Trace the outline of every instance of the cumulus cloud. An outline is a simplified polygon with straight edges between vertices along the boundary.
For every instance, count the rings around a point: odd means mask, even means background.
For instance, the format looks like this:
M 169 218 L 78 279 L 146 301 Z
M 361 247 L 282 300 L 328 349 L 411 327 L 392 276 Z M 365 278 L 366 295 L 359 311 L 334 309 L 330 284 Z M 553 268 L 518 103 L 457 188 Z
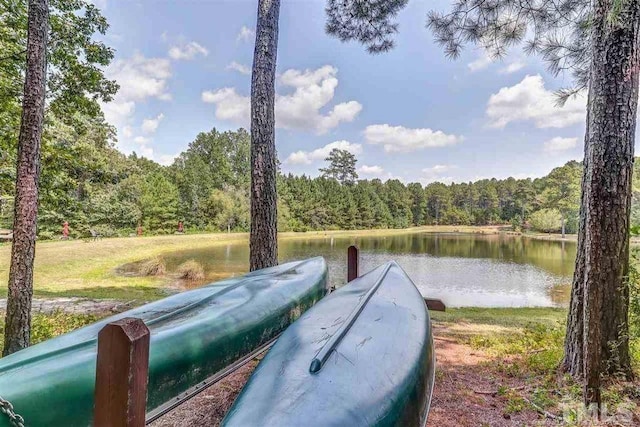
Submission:
M 251 29 L 246 26 L 242 26 L 237 36 L 236 41 L 244 42 L 251 41 L 255 36 L 255 32 Z
M 363 133 L 368 144 L 383 145 L 385 152 L 410 152 L 426 148 L 441 147 L 458 144 L 464 137 L 433 130 L 428 128 L 408 128 L 401 126 L 391 126 L 387 124 L 368 125 Z
M 216 104 L 215 115 L 217 119 L 231 121 L 241 125 L 247 126 L 249 124 L 250 108 L 250 101 L 249 97 L 239 95 L 234 88 L 223 88 L 216 91 L 207 91 L 203 92 L 201 98 L 203 102 Z
M 323 160 L 328 157 L 329 153 L 334 149 L 346 150 L 355 155 L 362 153 L 362 148 L 361 144 L 355 144 L 345 140 L 341 140 L 339 141 L 335 141 L 312 151 L 304 151 L 302 150 L 291 153 L 284 162 L 288 164 L 310 164 L 315 161 Z
M 136 103 L 151 98 L 163 100 L 171 100 L 171 95 L 168 89 L 168 80 L 172 75 L 171 62 L 166 58 L 148 58 L 136 52 L 131 58 L 115 60 L 105 71 L 106 78 L 115 80 L 121 87 L 112 102 L 101 104 L 107 121 L 119 129 L 127 125 L 135 111 Z
M 116 80 L 120 87 L 117 97 L 129 101 L 138 101 L 150 97 L 154 97 L 160 99 L 170 99 L 171 97 L 167 87 L 167 81 L 172 75 L 171 62 L 165 58 L 147 58 L 137 52 L 134 56 L 128 59 L 119 59 L 115 60 L 105 73 L 108 78 Z
M 585 118 L 585 100 L 583 96 L 572 97 L 561 107 L 556 105 L 556 97 L 553 92 L 546 89 L 541 75 L 527 76 L 520 82 L 513 86 L 501 88 L 497 93 L 492 94 L 487 104 L 486 114 L 489 119 L 489 126 L 495 128 L 503 128 L 509 123 L 519 121 L 533 121 L 537 128 L 560 128 L 583 122 Z
M 168 52 L 169 57 L 175 60 L 192 60 L 199 55 L 204 56 L 208 56 L 209 52 L 205 47 L 194 41 L 184 42 L 180 44 L 171 46 Z
M 366 175 L 378 175 L 383 174 L 384 170 L 381 166 L 375 165 L 371 166 L 363 164 L 363 165 L 358 168 L 357 171 L 359 174 Z
M 235 61 L 233 61 L 225 68 L 236 71 L 242 74 L 247 75 L 251 74 L 251 70 L 250 67 L 239 63 Z
M 290 94 L 276 94 L 275 108 L 276 124 L 277 128 L 290 129 L 313 130 L 320 135 L 336 127 L 341 123 L 353 121 L 362 109 L 362 105 L 356 101 L 350 101 L 338 104 L 325 114 L 320 111 L 327 107 L 334 97 L 338 83 L 337 68 L 327 65 L 315 70 L 299 70 L 291 69 L 284 72 L 278 80 L 281 87 L 293 89 Z M 237 93 L 235 88 L 224 88 L 213 91 L 206 91 L 202 93 L 202 101 L 215 104 L 215 114 L 218 119 L 231 121 L 237 124 L 246 126 L 249 122 L 250 106 L 250 98 Z
M 160 122 L 164 117 L 164 116 L 161 112 L 157 117 L 143 120 L 141 128 L 142 128 L 143 133 L 148 134 L 150 134 L 155 133 L 158 127 Z
M 577 138 L 554 137 L 544 143 L 544 151 L 549 152 L 555 152 L 568 150 L 577 146 L 577 142 L 578 142 Z

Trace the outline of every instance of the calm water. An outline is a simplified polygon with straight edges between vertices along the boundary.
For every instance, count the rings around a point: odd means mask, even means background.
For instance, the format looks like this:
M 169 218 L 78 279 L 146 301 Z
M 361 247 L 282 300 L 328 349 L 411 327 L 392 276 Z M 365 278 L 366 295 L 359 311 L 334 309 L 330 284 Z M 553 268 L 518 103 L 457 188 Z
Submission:
M 344 283 L 346 275 L 346 248 L 355 242 L 361 250 L 361 274 L 386 261 L 395 260 L 402 266 L 418 287 L 424 296 L 442 299 L 448 306 L 518 307 L 525 306 L 548 306 L 567 305 L 570 281 L 576 254 L 576 245 L 572 242 L 554 242 L 535 240 L 517 236 L 456 234 L 415 233 L 380 237 L 285 239 L 279 240 L 280 262 L 307 258 L 319 255 L 325 257 L 329 266 L 331 284 L 339 286 Z M 194 258 L 204 266 L 207 278 L 205 283 L 246 272 L 248 268 L 248 245 L 238 243 L 201 250 L 192 250 L 163 254 L 169 272 L 174 271 L 180 263 Z

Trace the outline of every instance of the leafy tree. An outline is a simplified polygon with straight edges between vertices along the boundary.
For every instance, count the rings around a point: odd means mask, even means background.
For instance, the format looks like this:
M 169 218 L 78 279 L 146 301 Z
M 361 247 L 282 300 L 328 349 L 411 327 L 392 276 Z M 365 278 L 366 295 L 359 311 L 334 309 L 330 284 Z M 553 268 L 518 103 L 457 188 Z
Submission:
M 205 201 L 214 189 L 222 189 L 225 185 L 243 190 L 248 190 L 250 178 L 250 136 L 243 128 L 236 131 L 218 132 L 215 128 L 209 132 L 198 134 L 195 140 L 189 144 L 188 149 L 179 155 L 170 169 L 180 192 L 180 216 L 189 217 L 194 225 L 202 227 L 210 220 L 205 213 Z
M 259 0 L 251 89 L 251 221 L 249 262 L 251 271 L 277 265 L 277 192 L 276 187 L 277 161 L 275 143 L 275 79 L 278 37 L 278 25 L 280 0 Z
M 41 0 L 17 1 L 1 0 L 0 5 L 0 44 L 3 52 L 0 64 L 0 171 L 7 176 L 10 165 L 17 161 L 15 190 L 5 183 L 0 186 L 3 191 L 15 191 L 14 237 L 7 307 L 4 354 L 8 354 L 29 345 L 30 313 L 33 278 L 33 268 L 38 202 L 38 181 L 40 173 L 40 148 L 44 125 L 45 107 L 58 119 L 70 122 L 79 113 L 100 116 L 98 100 L 108 101 L 117 89 L 115 83 L 105 80 L 101 67 L 108 65 L 114 53 L 101 42 L 94 40 L 95 32 L 104 34 L 107 28 L 106 21 L 91 3 L 81 0 Z M 15 133 L 20 121 L 20 134 Z
M 446 185 L 438 182 L 428 185 L 425 191 L 426 195 L 427 216 L 432 220 L 435 225 L 442 224 L 441 219 L 445 216 L 450 204 L 450 196 Z
M 412 219 L 412 224 L 417 225 L 421 225 L 425 223 L 425 211 L 427 207 L 427 201 L 424 187 L 419 183 L 410 183 L 407 187 L 412 197 L 412 205 L 411 209 L 413 218 Z
M 356 166 L 357 160 L 355 155 L 346 150 L 337 149 L 333 148 L 325 161 L 329 162 L 329 166 L 325 168 L 321 168 L 322 177 L 335 179 L 342 184 L 352 185 L 358 179 L 358 175 L 356 171 Z
M 538 231 L 547 233 L 556 232 L 561 229 L 564 219 L 560 211 L 556 209 L 542 209 L 531 214 L 530 219 L 531 226 Z
M 149 230 L 153 231 L 157 230 L 168 231 L 175 230 L 178 220 L 177 216 L 178 198 L 178 191 L 176 186 L 165 176 L 160 172 L 153 172 L 147 176 L 141 184 L 140 204 L 143 224 Z
M 545 207 L 557 209 L 561 213 L 562 231 L 562 236 L 564 239 L 567 218 L 577 216 L 579 208 L 580 198 L 580 181 L 582 169 L 577 162 L 571 162 L 562 167 L 554 169 L 545 179 L 546 185 L 542 195 Z
M 13 239 L 9 278 L 3 355 L 8 355 L 30 346 L 31 308 L 33 289 L 33 269 L 35 252 L 38 200 L 38 183 L 40 168 L 40 147 L 43 129 L 46 81 L 48 22 L 49 13 L 47 0 L 29 0 L 28 24 L 27 61 L 24 88 L 21 123 L 18 144 L 18 156 L 14 222 L 13 223 Z

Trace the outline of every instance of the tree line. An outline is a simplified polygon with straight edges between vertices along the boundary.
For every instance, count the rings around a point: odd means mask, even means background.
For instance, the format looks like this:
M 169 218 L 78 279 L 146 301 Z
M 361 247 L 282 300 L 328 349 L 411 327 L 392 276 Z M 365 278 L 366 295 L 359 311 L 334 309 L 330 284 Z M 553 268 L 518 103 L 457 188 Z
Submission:
M 69 222 L 71 236 L 77 238 L 87 237 L 91 229 L 105 236 L 125 236 L 134 234 L 139 225 L 145 234 L 175 233 L 179 221 L 190 232 L 248 231 L 250 226 L 249 199 L 250 177 L 250 134 L 244 129 L 222 132 L 215 129 L 200 133 L 168 167 L 135 154 L 125 155 L 116 149 L 111 128 L 99 119 L 75 117 L 82 127 L 72 127 L 50 117 L 43 137 L 38 230 L 39 239 L 60 239 L 63 222 Z M 403 228 L 426 225 L 478 225 L 511 224 L 517 229 L 531 228 L 545 232 L 560 231 L 564 223 L 567 232 L 576 233 L 577 226 L 582 165 L 574 160 L 554 169 L 545 177 L 534 179 L 485 179 L 473 182 L 448 184 L 436 182 L 425 185 L 415 182 L 406 184 L 398 180 L 358 179 L 355 155 L 343 150 L 334 150 L 316 177 L 277 173 L 279 231 L 303 231 L 337 229 Z M 0 174 L 0 227 L 10 228 L 13 220 L 14 173 Z M 11 171 L 15 151 L 0 161 L 0 170 Z M 639 223 L 640 215 L 634 215 Z

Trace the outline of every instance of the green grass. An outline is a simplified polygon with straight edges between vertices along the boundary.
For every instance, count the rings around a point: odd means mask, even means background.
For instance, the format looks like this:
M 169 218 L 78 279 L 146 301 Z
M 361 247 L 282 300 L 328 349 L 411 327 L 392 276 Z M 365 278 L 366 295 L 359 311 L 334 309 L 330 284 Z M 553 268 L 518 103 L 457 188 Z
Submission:
M 235 242 L 243 242 L 247 240 L 247 234 L 236 234 L 180 235 L 144 237 L 140 238 L 118 238 L 87 242 L 79 240 L 71 241 L 49 241 L 37 243 L 34 276 L 34 293 L 36 297 L 61 297 L 76 296 L 99 299 L 110 298 L 128 301 L 132 300 L 149 301 L 167 296 L 166 290 L 172 279 L 166 276 L 123 277 L 115 273 L 115 268 L 124 264 L 156 257 L 164 253 L 183 250 L 203 248 Z M 5 244 L 0 247 L 0 283 L 7 283 L 10 259 L 10 245 Z M 0 286 L 0 296 L 6 296 L 6 286 Z
M 512 379 L 524 384 L 524 390 L 517 391 L 505 386 L 499 386 L 498 394 L 506 399 L 505 414 L 519 413 L 530 406 L 537 410 L 535 406 L 556 414 L 569 414 L 565 421 L 570 425 L 578 425 L 583 414 L 571 408 L 581 408 L 582 386 L 558 370 L 562 361 L 567 309 L 541 308 L 463 308 L 451 309 L 444 313 L 433 312 L 432 317 L 437 328 L 438 323 L 446 327 L 451 336 L 487 354 L 491 359 L 485 364 L 499 377 Z M 629 407 L 637 411 L 640 393 L 636 384 L 610 379 L 603 388 L 603 400 L 611 414 Z M 631 340 L 631 351 L 636 375 L 640 374 L 640 337 L 634 336 Z
M 32 345 L 65 333 L 79 328 L 88 324 L 96 322 L 99 318 L 98 316 L 85 314 L 71 314 L 57 311 L 49 314 L 45 314 L 37 313 L 33 315 L 32 322 L 31 337 Z M 4 316 L 0 316 L 0 355 L 2 351 L 4 339 Z
M 447 323 L 457 323 L 464 322 L 477 324 L 496 325 L 507 327 L 522 327 L 532 324 L 543 324 L 551 326 L 566 321 L 567 311 L 563 308 L 456 308 L 454 309 L 449 309 L 445 312 L 432 312 L 431 315 L 434 320 Z

